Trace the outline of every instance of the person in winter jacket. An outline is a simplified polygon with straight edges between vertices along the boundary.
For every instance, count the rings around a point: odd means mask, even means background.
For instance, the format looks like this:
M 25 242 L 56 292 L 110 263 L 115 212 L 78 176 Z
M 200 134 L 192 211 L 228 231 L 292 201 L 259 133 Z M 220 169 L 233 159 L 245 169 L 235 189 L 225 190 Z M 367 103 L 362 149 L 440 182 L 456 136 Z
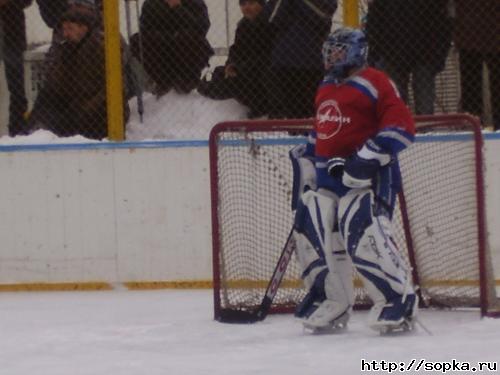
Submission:
M 435 76 L 444 69 L 446 59 L 451 45 L 452 31 L 452 20 L 448 8 L 448 0 L 414 0 L 410 1 L 392 0 L 374 0 L 369 4 L 366 26 L 366 31 L 370 52 L 370 63 L 378 68 L 385 70 L 396 84 L 404 100 L 408 104 L 408 87 L 411 75 L 412 80 L 416 114 L 434 114 L 435 90 Z
M 321 54 L 323 43 L 330 31 L 332 23 L 332 18 L 337 7 L 337 0 L 271 0 L 265 6 L 264 13 L 270 24 L 273 41 L 272 48 L 268 82 L 269 117 L 274 118 L 306 118 L 314 116 L 314 99 L 318 85 L 322 79 L 324 70 Z
M 268 21 L 262 17 L 262 11 L 265 4 L 264 0 L 239 0 L 240 8 L 243 16 L 238 23 L 235 34 L 235 39 L 229 50 L 228 58 L 224 66 L 215 68 L 210 81 L 202 80 L 197 90 L 203 95 L 215 99 L 223 99 L 234 98 L 244 105 L 249 107 L 248 118 L 261 117 L 267 113 L 267 105 L 265 85 L 263 81 L 265 77 L 265 72 L 269 64 L 271 42 Z
M 461 98 L 462 110 L 480 116 L 483 112 L 483 95 L 482 91 L 483 77 L 483 63 L 487 65 L 489 76 L 489 87 L 491 96 L 492 116 L 494 130 L 500 130 L 500 8 L 500 0 L 485 0 L 477 1 L 455 0 L 456 19 L 455 34 L 455 42 L 459 51 L 461 84 Z
M 187 93 L 194 89 L 199 83 L 202 69 L 207 66 L 209 58 L 213 55 L 213 51 L 206 37 L 210 24 L 207 7 L 203 0 L 146 0 L 143 5 L 140 20 L 140 34 L 143 44 L 143 56 L 141 56 L 139 44 L 139 34 L 135 35 L 130 42 L 133 55 L 139 59 L 143 58 L 144 69 L 155 84 L 155 93 L 162 96 L 173 87 L 180 93 Z
M 25 18 L 24 9 L 32 4 L 32 0 L 0 0 L 0 25 L 2 29 L 3 39 L 3 55 L 6 79 L 9 93 L 9 118 L 8 127 L 9 135 L 13 136 L 26 133 L 26 123 L 24 116 L 27 110 L 27 101 L 25 91 L 23 54 L 27 47 Z
M 45 83 L 35 102 L 30 121 L 34 130 L 41 128 L 49 130 L 59 136 L 67 136 L 80 135 L 93 139 L 101 139 L 107 137 L 107 116 L 104 48 L 104 39 L 101 30 L 97 27 L 95 18 L 89 13 L 71 10 L 61 16 L 61 23 L 64 42 L 56 51 L 53 62 L 48 70 Z M 128 106 L 125 102 L 124 109 L 124 118 L 126 123 L 129 111 Z

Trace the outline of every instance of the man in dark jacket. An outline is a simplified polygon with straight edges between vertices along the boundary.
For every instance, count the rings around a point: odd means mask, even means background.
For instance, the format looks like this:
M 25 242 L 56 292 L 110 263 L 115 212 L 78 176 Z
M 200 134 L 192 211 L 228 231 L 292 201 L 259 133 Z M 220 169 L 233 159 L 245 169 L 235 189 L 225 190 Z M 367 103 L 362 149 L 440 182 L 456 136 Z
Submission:
M 76 11 L 88 14 L 95 19 L 96 27 L 103 29 L 102 19 L 103 5 L 102 0 L 36 0 L 38 5 L 41 17 L 49 28 L 53 29 L 52 44 L 45 58 L 45 61 L 48 69 L 54 58 L 57 54 L 57 50 L 62 43 L 64 43 L 64 38 L 62 34 L 61 19 L 62 15 L 68 11 Z M 135 73 L 132 69 L 131 62 L 129 57 L 130 53 L 127 45 L 125 52 L 125 56 L 123 68 L 125 72 L 126 81 L 124 83 L 126 87 L 126 98 L 127 100 L 134 96 L 137 90 Z M 126 44 L 123 39 L 122 44 Z
M 386 71 L 396 84 L 404 100 L 408 103 L 408 86 L 411 74 L 412 78 L 416 114 L 430 114 L 434 113 L 435 89 L 435 76 L 444 69 L 446 58 L 451 45 L 452 27 L 452 20 L 448 12 L 448 0 L 413 0 L 409 1 L 395 0 L 373 0 L 369 7 L 367 19 L 366 30 L 370 51 L 370 63 Z
M 248 117 L 253 118 L 265 115 L 267 111 L 266 91 L 263 79 L 269 64 L 271 42 L 268 21 L 262 17 L 262 11 L 265 4 L 265 0 L 239 0 L 240 8 L 244 17 L 238 23 L 233 44 L 230 48 L 228 58 L 224 66 L 217 67 L 212 75 L 212 81 L 203 80 L 198 89 L 201 94 L 214 99 L 236 98 L 239 102 L 249 107 Z
M 61 17 L 61 24 L 64 41 L 56 51 L 53 62 L 49 68 L 43 89 L 38 96 L 31 115 L 30 121 L 34 129 L 43 128 L 51 131 L 59 136 L 70 136 L 79 134 L 88 138 L 101 139 L 107 137 L 107 119 L 104 44 L 103 34 L 97 25 L 95 18 L 89 13 L 70 10 Z M 126 122 L 128 115 L 128 103 L 124 104 L 124 117 Z
M 144 48 L 143 63 L 145 70 L 157 86 L 155 90 L 158 95 L 166 94 L 172 86 L 179 92 L 188 93 L 198 85 L 202 69 L 208 65 L 209 57 L 214 54 L 206 37 L 210 24 L 207 7 L 203 0 L 146 0 L 143 5 L 140 20 L 140 30 Z M 141 58 L 139 51 L 137 36 L 131 40 L 132 52 L 137 58 Z
M 91 12 L 98 15 L 102 5 L 102 1 L 88 0 L 36 0 L 37 6 L 38 4 L 40 14 L 46 25 L 53 30 L 53 43 L 57 43 L 63 40 L 62 32 L 60 22 L 61 17 L 66 11 L 74 9 L 85 12 Z M 99 17 L 95 18 L 98 22 Z
M 25 92 L 24 75 L 24 67 L 23 54 L 27 47 L 24 8 L 28 7 L 32 2 L 32 0 L 0 0 L 0 20 L 3 31 L 3 54 L 5 69 L 6 79 L 10 97 L 9 106 L 9 121 L 8 125 L 9 135 L 13 136 L 27 132 L 24 116 L 27 109 L 27 101 Z
M 273 37 L 268 88 L 268 98 L 271 118 L 305 118 L 314 116 L 314 99 L 317 87 L 323 76 L 323 64 L 321 55 L 322 45 L 331 29 L 332 19 L 337 7 L 337 0 L 270 0 L 266 5 L 264 12 L 271 25 Z
M 487 65 L 489 76 L 489 86 L 491 97 L 493 124 L 495 130 L 500 130 L 500 0 L 483 0 L 479 1 L 455 0 L 456 16 L 455 41 L 459 50 L 460 58 L 461 89 L 462 95 L 461 102 L 463 110 L 479 116 L 483 113 L 483 63 Z

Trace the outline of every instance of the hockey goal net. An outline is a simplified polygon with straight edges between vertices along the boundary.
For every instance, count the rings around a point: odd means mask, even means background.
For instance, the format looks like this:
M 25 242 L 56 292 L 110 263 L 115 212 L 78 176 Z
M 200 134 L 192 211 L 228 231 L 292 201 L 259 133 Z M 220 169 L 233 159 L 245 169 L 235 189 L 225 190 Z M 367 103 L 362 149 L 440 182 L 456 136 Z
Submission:
M 469 115 L 416 117 L 418 133 L 415 143 L 400 155 L 404 187 L 394 214 L 394 236 L 401 251 L 412 268 L 414 281 L 418 287 L 423 305 L 455 308 L 468 307 L 479 308 L 483 316 L 499 315 L 500 305 L 495 288 L 495 280 L 486 241 L 482 152 L 482 137 L 478 122 Z M 305 142 L 305 135 L 312 127 L 312 120 L 286 120 L 282 121 L 263 121 L 229 122 L 216 125 L 210 135 L 210 153 L 213 239 L 213 270 L 215 319 L 222 321 L 239 321 L 238 314 L 258 309 L 293 222 L 293 215 L 290 204 L 292 192 L 292 170 L 288 152 L 293 146 Z M 271 307 L 272 312 L 290 312 L 304 295 L 299 269 L 293 256 Z M 370 302 L 354 272 L 357 306 L 366 306 Z

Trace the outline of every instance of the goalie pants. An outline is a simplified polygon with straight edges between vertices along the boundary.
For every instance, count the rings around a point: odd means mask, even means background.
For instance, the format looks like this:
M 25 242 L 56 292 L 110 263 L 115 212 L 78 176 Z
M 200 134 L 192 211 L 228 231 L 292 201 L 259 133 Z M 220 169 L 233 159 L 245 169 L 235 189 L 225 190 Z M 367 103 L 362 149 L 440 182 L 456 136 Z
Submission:
M 304 193 L 296 215 L 296 227 L 298 243 L 297 257 L 302 268 L 304 281 L 307 288 L 318 287 L 317 280 L 327 266 L 329 274 L 342 275 L 341 288 L 328 286 L 328 277 L 324 278 L 326 297 L 330 299 L 327 290 L 331 289 L 336 293 L 352 293 L 352 287 L 346 287 L 347 281 L 352 285 L 351 270 L 339 269 L 349 267 L 351 262 L 337 261 L 347 251 L 365 286 L 367 293 L 375 304 L 385 303 L 412 292 L 408 269 L 398 250 L 392 235 L 391 220 L 400 183 L 400 175 L 394 171 L 394 166 L 383 167 L 375 180 L 373 189 L 353 189 L 340 197 L 331 191 L 322 188 Z M 343 295 L 340 300 L 352 302 L 353 295 Z

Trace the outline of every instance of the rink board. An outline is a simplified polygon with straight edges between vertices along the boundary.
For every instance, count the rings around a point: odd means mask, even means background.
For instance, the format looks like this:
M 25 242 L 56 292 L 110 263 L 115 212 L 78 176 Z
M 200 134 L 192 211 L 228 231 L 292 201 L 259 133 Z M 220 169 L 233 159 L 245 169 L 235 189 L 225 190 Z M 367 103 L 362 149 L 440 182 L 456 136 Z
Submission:
M 0 146 L 0 165 L 3 181 L 0 197 L 0 233 L 3 243 L 0 253 L 0 290 L 100 290 L 123 286 L 130 289 L 185 288 L 211 288 L 211 233 L 208 147 L 206 141 L 159 141 L 157 142 L 64 144 Z M 500 231 L 490 230 L 500 226 L 500 155 L 497 151 L 500 145 L 500 134 L 486 134 L 485 150 L 486 178 L 486 199 L 489 247 L 492 253 L 496 279 L 500 279 Z

